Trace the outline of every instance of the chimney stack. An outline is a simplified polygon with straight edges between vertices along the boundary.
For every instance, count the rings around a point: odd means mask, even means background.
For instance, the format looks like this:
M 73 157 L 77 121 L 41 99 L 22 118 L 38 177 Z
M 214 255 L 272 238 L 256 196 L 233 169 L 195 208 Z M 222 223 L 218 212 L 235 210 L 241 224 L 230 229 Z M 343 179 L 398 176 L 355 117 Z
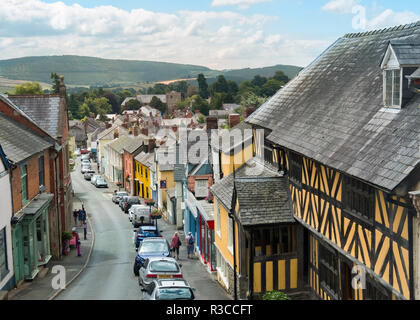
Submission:
M 240 115 L 238 114 L 230 114 L 228 118 L 229 129 L 231 129 L 240 123 Z
M 107 122 L 106 121 L 105 126 L 106 129 L 111 128 L 112 124 L 111 126 L 111 123 Z
M 140 133 L 146 136 L 148 136 L 148 128 L 141 128 Z
M 139 133 L 139 129 L 137 125 L 134 125 L 133 130 L 133 134 L 136 138 L 137 137 Z
M 207 130 L 208 132 L 213 129 L 218 129 L 218 121 L 217 117 L 212 116 L 208 116 L 207 118 L 206 116 L 206 124 Z
M 177 125 L 173 125 L 172 128 L 173 131 L 176 132 L 177 132 L 178 128 Z
M 114 139 L 116 139 L 120 136 L 119 135 L 118 129 L 115 129 L 114 132 Z
M 244 112 L 244 116 L 245 120 L 247 118 L 256 110 L 254 106 L 250 106 L 250 107 L 245 108 Z
M 154 139 L 149 139 L 148 144 L 148 153 L 154 152 L 152 151 L 155 149 L 156 145 L 156 140 Z

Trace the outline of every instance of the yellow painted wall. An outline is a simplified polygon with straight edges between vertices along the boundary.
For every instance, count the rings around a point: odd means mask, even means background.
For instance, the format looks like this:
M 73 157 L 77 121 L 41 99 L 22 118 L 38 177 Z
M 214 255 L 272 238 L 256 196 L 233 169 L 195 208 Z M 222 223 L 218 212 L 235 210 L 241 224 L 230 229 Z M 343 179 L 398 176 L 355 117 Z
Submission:
M 235 155 L 226 154 L 222 153 L 221 156 L 221 164 L 223 175 L 224 177 L 229 175 L 233 173 L 233 167 L 235 164 L 235 169 L 239 168 L 241 165 L 253 157 L 253 146 L 250 144 L 244 149 L 239 153 Z
M 167 188 L 165 189 L 161 189 L 162 197 L 162 202 L 165 203 L 166 203 L 167 194 L 167 190 L 175 187 L 174 174 L 174 172 L 172 171 L 159 171 L 159 166 L 158 164 L 157 175 L 158 183 L 159 185 L 161 180 L 166 180 L 167 186 Z
M 152 196 L 150 180 L 150 169 L 146 166 L 139 162 L 139 161 L 135 160 L 135 179 L 137 179 L 140 183 L 140 187 L 139 192 L 137 195 L 142 198 L 147 199 L 152 199 Z M 141 184 L 145 185 L 142 189 Z

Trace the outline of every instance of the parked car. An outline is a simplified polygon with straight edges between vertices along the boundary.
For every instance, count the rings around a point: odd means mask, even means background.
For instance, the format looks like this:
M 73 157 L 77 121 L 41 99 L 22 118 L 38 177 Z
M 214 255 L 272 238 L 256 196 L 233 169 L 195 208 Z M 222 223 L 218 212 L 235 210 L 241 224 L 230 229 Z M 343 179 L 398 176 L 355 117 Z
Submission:
M 134 273 L 137 277 L 139 275 L 139 271 L 142 266 L 147 258 L 156 257 L 170 257 L 170 247 L 168 241 L 164 238 L 147 238 L 142 241 L 140 246 L 138 249 L 133 268 Z
M 140 244 L 145 238 L 156 237 L 162 237 L 157 227 L 154 225 L 150 223 L 145 223 L 139 227 L 134 240 L 136 248 L 138 248 Z
M 74 154 L 77 158 L 80 154 L 81 156 L 80 149 L 77 149 L 74 151 Z
M 89 154 L 89 150 L 87 149 L 81 149 L 81 153 L 82 155 L 87 154 Z
M 126 213 L 128 213 L 128 211 L 133 204 L 140 204 L 140 198 L 137 196 L 124 196 L 120 202 L 120 208 Z
M 159 257 L 157 258 L 148 258 L 140 269 L 138 281 L 139 281 L 139 285 L 144 287 L 151 284 L 154 279 L 178 279 L 183 277 L 181 270 L 182 265 L 178 264 L 178 263 L 174 258 L 170 257 Z
M 112 197 L 112 201 L 115 203 L 119 203 L 120 199 L 125 196 L 128 196 L 128 193 L 125 191 L 114 191 L 114 193 Z
M 143 295 L 143 300 L 195 300 L 194 290 L 188 283 L 185 279 L 178 279 L 176 280 L 155 280 L 148 285 L 142 289 Z
M 95 183 L 95 187 L 99 188 L 101 187 L 108 188 L 108 185 L 106 179 L 102 177 L 100 177 L 96 179 Z
M 84 175 L 84 179 L 90 181 L 92 177 L 95 172 L 96 171 L 91 171 L 93 170 L 86 172 Z
M 130 222 L 132 222 L 134 227 L 137 228 L 138 226 L 138 222 L 140 221 L 140 217 L 143 217 L 143 222 L 147 222 L 146 221 L 150 222 L 150 219 L 148 219 L 150 210 L 149 206 L 137 204 L 133 204 L 128 211 L 129 218 Z
M 95 174 L 94 174 L 91 179 L 91 182 L 94 186 L 96 182 L 97 177 L 98 178 L 102 176 L 101 175 Z
M 90 171 L 91 171 L 91 166 L 89 165 L 82 165 L 81 169 L 81 173 L 84 174 Z

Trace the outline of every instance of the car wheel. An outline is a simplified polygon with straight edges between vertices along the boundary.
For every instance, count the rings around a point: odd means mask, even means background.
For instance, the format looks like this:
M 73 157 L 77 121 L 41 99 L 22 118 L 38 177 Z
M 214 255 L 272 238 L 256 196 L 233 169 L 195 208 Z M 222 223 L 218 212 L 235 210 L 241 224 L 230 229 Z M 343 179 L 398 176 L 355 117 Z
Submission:
M 134 273 L 135 276 L 139 276 L 139 268 L 135 265 L 137 264 L 135 264 L 133 269 Z

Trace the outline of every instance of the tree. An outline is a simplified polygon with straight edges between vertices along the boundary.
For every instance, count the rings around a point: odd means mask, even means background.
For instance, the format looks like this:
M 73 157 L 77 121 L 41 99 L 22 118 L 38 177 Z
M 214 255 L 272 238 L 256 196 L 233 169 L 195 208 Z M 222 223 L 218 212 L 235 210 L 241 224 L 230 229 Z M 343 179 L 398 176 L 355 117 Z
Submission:
M 94 113 L 95 115 L 102 114 L 107 114 L 111 113 L 112 109 L 112 107 L 109 103 L 107 99 L 104 97 L 98 98 L 90 97 L 85 99 L 84 103 L 80 106 L 79 111 L 79 115 L 82 117 L 89 117 L 90 113 Z
M 275 75 L 271 78 L 279 81 L 280 81 L 284 83 L 286 83 L 290 81 L 289 77 L 283 73 L 283 72 L 279 70 L 280 71 L 276 71 Z
M 161 101 L 158 97 L 154 96 L 153 95 L 151 102 L 150 101 L 150 106 L 158 110 L 159 110 L 162 115 L 166 113 L 167 111 L 167 105 Z
M 58 74 L 54 72 L 55 73 L 51 73 L 50 77 L 52 81 L 52 93 L 55 94 L 59 94 L 60 92 L 60 78 Z
M 13 94 L 18 95 L 41 95 L 43 94 L 43 90 L 41 86 L 38 82 L 26 82 L 28 83 L 23 83 L 25 84 L 15 86 L 13 93 Z
M 112 113 L 116 114 L 120 114 L 121 112 L 121 106 L 119 98 L 114 94 L 111 92 L 105 92 L 102 97 L 105 97 L 111 105 L 112 107 Z
M 142 106 L 140 102 L 136 99 L 132 99 L 127 102 L 123 108 L 123 110 L 139 110 L 141 107 Z
M 196 95 L 191 98 L 193 102 L 192 109 L 194 112 L 198 109 L 200 112 L 202 114 L 206 116 L 210 115 L 209 114 L 210 106 L 208 102 L 199 95 Z
M 79 114 L 78 113 L 80 105 L 81 104 L 77 101 L 76 96 L 75 94 L 70 94 L 69 100 L 68 103 L 68 109 L 72 116 L 72 118 L 77 119 L 79 118 Z
M 240 106 L 243 108 L 251 107 L 252 106 L 256 108 L 257 109 L 258 108 L 269 99 L 267 98 L 261 97 L 257 95 L 252 92 L 248 92 L 241 97 L 241 101 Z
M 251 82 L 252 85 L 256 87 L 261 87 L 267 82 L 267 78 L 263 77 L 262 77 L 259 75 L 255 75 L 252 81 Z
M 261 94 L 267 97 L 270 97 L 274 95 L 284 84 L 284 82 L 279 81 L 275 79 L 270 79 L 262 86 L 261 90 Z
M 210 94 L 213 95 L 216 93 L 228 93 L 229 91 L 229 87 L 228 83 L 226 79 L 223 75 L 219 75 L 216 82 L 212 83 L 209 89 Z
M 187 91 L 186 95 L 187 97 L 191 97 L 191 96 L 199 94 L 199 90 L 193 85 L 189 85 Z
M 202 73 L 198 75 L 197 80 L 199 87 L 199 94 L 202 98 L 207 99 L 208 99 L 209 95 L 208 89 L 208 85 L 205 77 Z

